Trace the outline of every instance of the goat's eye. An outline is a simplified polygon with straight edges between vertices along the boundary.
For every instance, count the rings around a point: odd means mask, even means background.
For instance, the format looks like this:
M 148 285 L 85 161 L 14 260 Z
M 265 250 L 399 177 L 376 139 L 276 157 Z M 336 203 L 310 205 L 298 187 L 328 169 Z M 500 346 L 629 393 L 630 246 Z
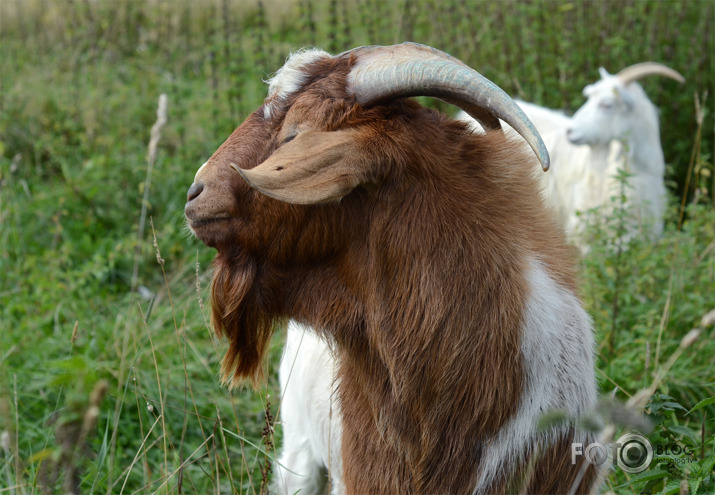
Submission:
M 285 137 L 281 143 L 281 145 L 282 145 L 286 144 L 294 139 L 297 135 L 297 133 L 292 133 Z
M 599 103 L 599 108 L 603 109 L 604 110 L 609 110 L 613 107 L 613 103 L 609 101 L 603 101 Z

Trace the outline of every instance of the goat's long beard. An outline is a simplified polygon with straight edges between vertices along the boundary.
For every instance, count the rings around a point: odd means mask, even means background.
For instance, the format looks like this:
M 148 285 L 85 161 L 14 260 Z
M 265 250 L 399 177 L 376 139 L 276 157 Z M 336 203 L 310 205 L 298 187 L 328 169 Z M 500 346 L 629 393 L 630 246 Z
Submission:
M 232 387 L 238 385 L 244 378 L 250 378 L 254 387 L 264 380 L 263 360 L 273 328 L 271 319 L 264 314 L 255 297 L 256 265 L 247 255 L 232 253 L 228 256 L 219 253 L 214 263 L 215 269 L 212 286 L 212 324 L 217 335 L 227 337 L 229 341 L 229 348 L 222 361 L 222 381 Z

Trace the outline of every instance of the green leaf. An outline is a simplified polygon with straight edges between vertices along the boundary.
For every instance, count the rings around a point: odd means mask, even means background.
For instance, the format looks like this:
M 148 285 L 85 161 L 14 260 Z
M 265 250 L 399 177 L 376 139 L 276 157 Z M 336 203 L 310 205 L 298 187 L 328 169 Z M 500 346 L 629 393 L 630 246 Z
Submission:
M 681 425 L 668 425 L 665 426 L 667 430 L 677 435 L 680 435 L 686 437 L 691 441 L 693 445 L 699 445 L 699 439 L 698 434 L 689 428 Z
M 696 495 L 703 480 L 703 478 L 699 477 L 695 478 L 690 478 L 688 481 L 689 488 L 690 492 L 691 495 Z
M 661 408 L 664 409 L 673 411 L 676 410 L 680 410 L 687 411 L 687 408 L 686 408 L 679 403 L 671 401 L 669 401 L 661 404 Z
M 660 479 L 667 477 L 670 474 L 666 471 L 662 470 L 657 470 L 653 471 L 647 471 L 635 476 L 625 483 L 616 488 L 621 488 L 645 481 Z
M 644 494 L 648 494 L 653 493 L 657 486 L 662 484 L 664 483 L 664 479 L 656 479 L 648 481 L 640 490 L 640 493 Z
M 656 394 L 651 400 L 649 406 L 652 412 L 656 413 L 661 410 L 672 411 L 676 410 L 680 410 L 687 411 L 687 409 L 679 403 L 672 397 L 668 395 L 664 394 Z
M 715 455 L 712 455 L 707 457 L 700 462 L 700 472 L 703 473 L 708 473 L 708 474 L 712 473 L 713 469 L 715 466 Z
M 686 415 L 715 403 L 715 396 L 713 396 L 708 398 L 701 401 L 697 404 L 689 411 L 688 411 Z
M 680 493 L 681 485 L 681 481 L 679 480 L 672 480 L 674 481 L 669 482 L 661 493 L 661 495 L 674 495 Z

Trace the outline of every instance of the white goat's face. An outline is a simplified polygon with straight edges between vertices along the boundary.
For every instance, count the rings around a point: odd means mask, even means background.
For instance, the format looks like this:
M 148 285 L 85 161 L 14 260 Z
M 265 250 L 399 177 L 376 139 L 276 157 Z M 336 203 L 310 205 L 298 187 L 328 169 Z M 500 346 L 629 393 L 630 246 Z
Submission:
M 585 87 L 583 93 L 587 98 L 587 102 L 573 115 L 571 124 L 567 130 L 567 136 L 570 142 L 577 145 L 593 145 L 606 144 L 613 140 L 625 139 L 631 131 L 632 120 L 629 115 L 633 112 L 633 97 L 627 88 L 620 82 L 618 78 L 602 71 L 602 80 Z

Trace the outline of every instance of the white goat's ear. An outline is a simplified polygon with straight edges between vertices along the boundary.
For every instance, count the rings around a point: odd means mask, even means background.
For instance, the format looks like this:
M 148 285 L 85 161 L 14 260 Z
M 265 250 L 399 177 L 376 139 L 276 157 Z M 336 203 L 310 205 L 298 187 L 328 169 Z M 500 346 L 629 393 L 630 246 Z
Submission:
M 599 67 L 599 73 L 602 79 L 604 79 L 604 80 L 610 77 L 610 75 L 606 70 L 605 68 L 601 67 Z
M 268 196 L 285 202 L 299 204 L 313 204 L 339 200 L 353 190 L 362 180 L 364 168 L 359 165 L 363 162 L 356 141 L 357 131 L 351 130 L 328 131 L 305 131 L 279 148 L 266 160 L 254 168 L 245 170 L 234 167 L 250 186 Z

